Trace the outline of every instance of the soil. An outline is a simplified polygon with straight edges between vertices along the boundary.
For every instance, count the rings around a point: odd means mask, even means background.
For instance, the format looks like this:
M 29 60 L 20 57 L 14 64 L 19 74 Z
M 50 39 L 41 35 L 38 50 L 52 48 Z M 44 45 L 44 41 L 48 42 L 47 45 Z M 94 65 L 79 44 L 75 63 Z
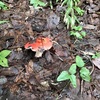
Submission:
M 99 65 L 93 61 L 91 57 L 92 57 L 91 53 L 100 52 L 100 0 L 81 0 L 80 4 L 79 6 L 85 11 L 83 16 L 79 16 L 80 23 L 83 27 L 83 30 L 87 33 L 86 37 L 82 39 L 78 39 L 72 36 L 70 36 L 69 31 L 67 27 L 63 21 L 64 15 L 62 12 L 64 11 L 65 7 L 61 7 L 61 2 L 57 3 L 53 2 L 53 9 L 51 9 L 47 0 L 48 6 L 40 9 L 35 9 L 31 4 L 30 6 L 29 0 L 2 0 L 8 5 L 9 9 L 5 11 L 0 10 L 0 20 L 9 20 L 9 23 L 0 24 L 0 51 L 5 50 L 11 50 L 11 54 L 7 57 L 9 64 L 9 68 L 0 67 L 0 100 L 100 100 L 100 64 L 98 60 Z M 79 74 L 76 74 L 77 80 L 77 88 L 73 88 L 69 81 L 57 82 L 57 78 L 60 73 L 64 70 L 68 70 L 71 65 L 75 62 L 76 55 L 80 55 L 84 60 L 86 64 L 84 65 L 91 71 L 91 82 L 86 82 L 80 79 Z M 35 56 L 35 52 L 30 49 L 24 49 L 24 45 L 29 42 L 32 43 L 39 37 L 48 37 L 52 39 L 53 45 L 51 49 L 44 51 L 42 57 L 36 58 Z

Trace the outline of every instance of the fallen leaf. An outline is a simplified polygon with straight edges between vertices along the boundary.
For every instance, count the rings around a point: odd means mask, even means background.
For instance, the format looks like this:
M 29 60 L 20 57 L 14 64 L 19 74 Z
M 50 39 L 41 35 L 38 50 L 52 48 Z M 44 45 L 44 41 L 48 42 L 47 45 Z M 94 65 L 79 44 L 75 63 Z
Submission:
M 50 12 L 49 17 L 47 19 L 47 28 L 52 29 L 57 28 L 55 27 L 59 24 L 60 20 L 60 17 L 55 14 L 54 12 Z
M 90 44 L 94 46 L 95 46 L 99 45 L 99 39 L 90 39 L 88 40 L 89 44 Z
M 96 59 L 92 60 L 93 64 L 100 69 L 100 58 L 94 58 Z
M 51 63 L 49 62 L 53 63 L 54 61 L 51 54 L 50 55 L 50 51 L 48 51 L 45 53 L 45 57 L 48 63 Z
M 97 26 L 92 25 L 88 24 L 86 24 L 86 25 L 82 27 L 85 29 L 97 29 Z
M 0 85 L 2 85 L 6 83 L 7 82 L 7 78 L 4 76 L 0 76 Z

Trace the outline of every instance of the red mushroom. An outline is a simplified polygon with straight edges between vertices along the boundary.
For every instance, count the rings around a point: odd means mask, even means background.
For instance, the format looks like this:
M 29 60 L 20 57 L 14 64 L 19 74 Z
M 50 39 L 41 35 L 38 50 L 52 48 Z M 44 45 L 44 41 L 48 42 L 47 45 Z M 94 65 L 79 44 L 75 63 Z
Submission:
M 47 50 L 51 49 L 53 43 L 51 39 L 47 37 L 43 38 L 45 37 L 40 37 L 36 39 L 36 42 L 32 43 L 28 43 L 25 45 L 25 49 L 31 49 L 31 50 L 36 52 L 35 57 L 41 57 L 44 51 Z

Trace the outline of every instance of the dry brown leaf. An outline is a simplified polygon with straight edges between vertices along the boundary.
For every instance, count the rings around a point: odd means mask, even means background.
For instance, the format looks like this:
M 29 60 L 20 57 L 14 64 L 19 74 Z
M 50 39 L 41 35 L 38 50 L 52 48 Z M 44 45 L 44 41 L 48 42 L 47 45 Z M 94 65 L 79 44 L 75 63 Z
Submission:
M 96 59 L 92 60 L 93 64 L 100 69 L 100 58 L 94 58 Z
M 85 29 L 97 29 L 97 26 L 92 25 L 88 24 L 86 24 L 86 25 L 82 27 Z

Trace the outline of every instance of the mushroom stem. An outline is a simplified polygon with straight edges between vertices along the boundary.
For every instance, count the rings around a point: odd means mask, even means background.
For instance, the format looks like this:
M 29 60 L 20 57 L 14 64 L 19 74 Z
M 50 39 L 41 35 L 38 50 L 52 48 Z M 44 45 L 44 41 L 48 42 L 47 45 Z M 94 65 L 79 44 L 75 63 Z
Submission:
M 44 51 L 36 51 L 35 56 L 36 57 L 42 57 L 42 55 Z

